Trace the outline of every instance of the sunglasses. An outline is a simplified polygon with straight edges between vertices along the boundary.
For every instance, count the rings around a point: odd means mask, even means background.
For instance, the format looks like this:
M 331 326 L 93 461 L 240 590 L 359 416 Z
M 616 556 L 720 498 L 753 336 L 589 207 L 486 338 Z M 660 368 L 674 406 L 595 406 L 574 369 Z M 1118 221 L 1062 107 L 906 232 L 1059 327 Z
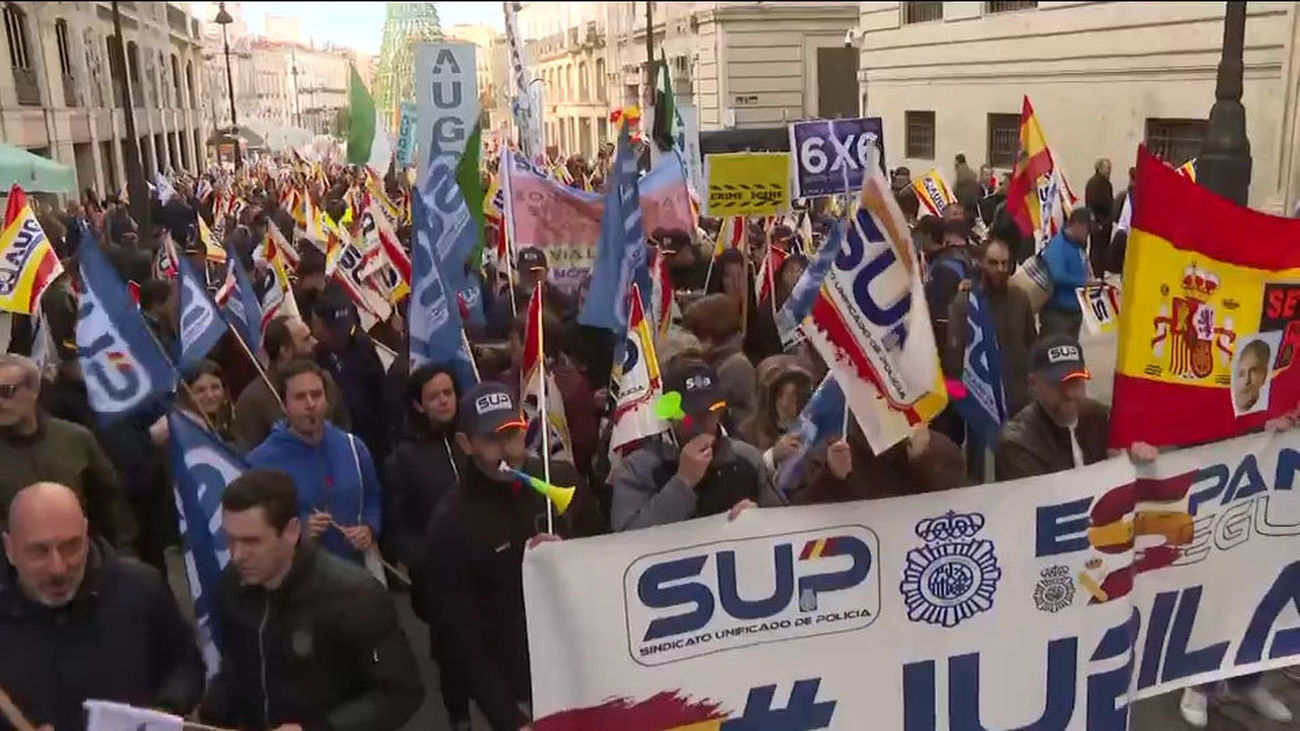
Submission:
M 0 399 L 11 399 L 15 397 L 22 386 L 22 384 L 0 384 Z

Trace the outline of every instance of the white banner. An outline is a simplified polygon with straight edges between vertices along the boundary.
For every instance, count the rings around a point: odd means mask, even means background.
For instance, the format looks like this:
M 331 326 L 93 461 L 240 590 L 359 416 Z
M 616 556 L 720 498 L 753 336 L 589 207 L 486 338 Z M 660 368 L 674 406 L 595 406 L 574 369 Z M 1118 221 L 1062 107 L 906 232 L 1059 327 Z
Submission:
M 724 516 L 539 547 L 527 553 L 523 569 L 537 728 L 640 728 L 676 728 L 711 718 L 738 729 L 1077 729 L 1121 731 L 1132 701 L 1198 683 L 1300 662 L 1300 493 L 1293 489 L 1300 464 L 1300 432 L 1256 435 L 1161 456 L 1155 464 L 1135 468 L 1125 457 L 1040 478 L 894 499 L 800 508 L 751 509 L 729 524 Z
M 688 175 L 688 181 L 693 191 L 698 195 L 704 194 L 704 184 L 703 159 L 700 143 L 699 116 L 698 108 L 693 105 L 679 105 L 675 107 L 681 126 L 679 133 L 679 150 L 686 164 Z
M 463 153 L 480 113 L 475 66 L 475 46 L 467 43 L 422 43 L 416 46 L 417 89 L 416 96 L 418 106 L 416 117 L 419 135 L 415 148 L 420 160 L 420 169 L 424 169 L 433 155 L 446 155 L 458 160 Z
M 87 711 L 87 731 L 181 731 L 184 727 L 184 719 L 173 715 L 114 702 L 95 700 L 87 700 L 82 703 Z

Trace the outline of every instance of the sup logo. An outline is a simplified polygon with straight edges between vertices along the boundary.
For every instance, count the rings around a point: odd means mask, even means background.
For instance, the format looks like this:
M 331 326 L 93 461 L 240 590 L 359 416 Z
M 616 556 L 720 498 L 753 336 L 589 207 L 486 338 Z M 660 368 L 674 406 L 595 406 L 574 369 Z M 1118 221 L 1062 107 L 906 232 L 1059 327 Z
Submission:
M 873 623 L 880 610 L 880 584 L 878 568 L 879 540 L 873 531 L 858 524 L 817 530 L 698 545 L 641 557 L 630 565 L 624 575 L 629 651 L 633 659 L 642 665 L 660 665 L 688 658 L 758 644 L 861 629 Z

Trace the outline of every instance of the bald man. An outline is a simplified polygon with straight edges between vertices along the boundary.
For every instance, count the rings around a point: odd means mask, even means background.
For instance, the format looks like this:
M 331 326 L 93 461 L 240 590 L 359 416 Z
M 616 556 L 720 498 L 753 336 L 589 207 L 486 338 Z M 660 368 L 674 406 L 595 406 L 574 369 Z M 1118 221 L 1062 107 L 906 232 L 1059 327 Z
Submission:
M 76 731 L 84 728 L 83 700 L 105 699 L 187 715 L 202 696 L 205 670 L 191 627 L 187 624 L 166 584 L 155 570 L 132 559 L 117 556 L 105 540 L 92 537 L 77 494 L 62 484 L 43 482 L 20 489 L 8 506 L 8 526 L 2 536 L 5 558 L 0 567 L 0 683 L 31 722 L 58 731 Z

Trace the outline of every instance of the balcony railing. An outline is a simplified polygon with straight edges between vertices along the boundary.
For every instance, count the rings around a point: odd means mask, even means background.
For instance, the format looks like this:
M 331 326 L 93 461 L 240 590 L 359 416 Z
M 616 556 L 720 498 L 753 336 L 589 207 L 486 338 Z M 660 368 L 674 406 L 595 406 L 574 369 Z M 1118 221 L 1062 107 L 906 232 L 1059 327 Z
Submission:
M 13 69 L 17 97 L 19 105 L 41 106 L 41 98 L 37 72 L 33 69 L 26 69 L 15 67 Z

